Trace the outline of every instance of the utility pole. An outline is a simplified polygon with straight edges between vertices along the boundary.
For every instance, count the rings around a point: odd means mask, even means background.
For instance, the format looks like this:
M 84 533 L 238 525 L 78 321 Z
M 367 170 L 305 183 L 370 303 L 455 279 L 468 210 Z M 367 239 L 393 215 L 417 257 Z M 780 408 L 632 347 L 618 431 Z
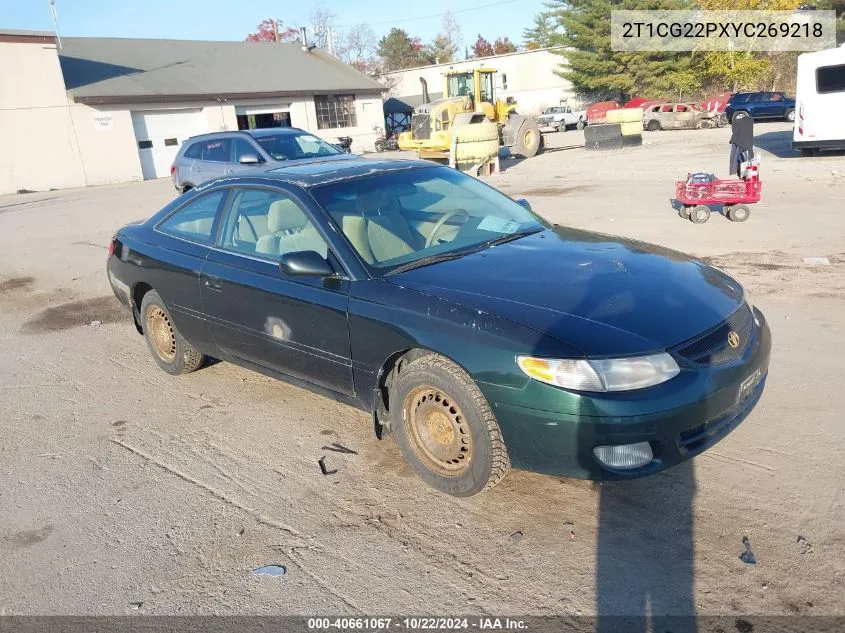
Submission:
M 49 0 L 50 7 L 51 13 L 54 23 L 56 34 L 58 49 L 61 50 L 62 48 L 61 37 L 60 37 L 58 20 L 56 7 L 55 6 L 55 0 Z

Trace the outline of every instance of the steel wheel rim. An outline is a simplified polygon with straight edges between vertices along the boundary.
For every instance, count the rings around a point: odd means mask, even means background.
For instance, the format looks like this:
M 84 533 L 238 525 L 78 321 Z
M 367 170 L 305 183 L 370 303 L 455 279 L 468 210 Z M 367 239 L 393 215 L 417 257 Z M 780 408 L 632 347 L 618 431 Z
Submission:
M 534 135 L 534 130 L 529 129 L 524 132 L 523 141 L 526 148 L 532 147 L 533 143 Z
M 149 333 L 149 338 L 156 353 L 161 359 L 167 362 L 173 362 L 176 357 L 176 338 L 174 330 L 169 318 L 165 311 L 159 305 L 151 305 L 146 309 L 145 322 L 146 327 L 145 331 Z
M 416 455 L 430 469 L 443 475 L 450 476 L 459 475 L 468 468 L 472 458 L 473 448 L 470 428 L 460 408 L 449 395 L 433 387 L 423 386 L 413 390 L 405 399 L 405 422 L 411 441 L 411 445 Z

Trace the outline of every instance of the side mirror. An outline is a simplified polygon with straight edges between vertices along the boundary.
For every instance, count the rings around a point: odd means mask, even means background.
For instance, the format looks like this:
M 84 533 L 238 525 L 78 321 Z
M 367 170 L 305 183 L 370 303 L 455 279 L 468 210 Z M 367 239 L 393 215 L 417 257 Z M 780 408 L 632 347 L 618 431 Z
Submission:
M 328 261 L 315 251 L 299 251 L 284 254 L 280 260 L 280 269 L 283 274 L 290 276 L 301 276 L 330 277 L 334 276 L 336 272 Z
M 515 200 L 515 202 L 529 211 L 533 211 L 532 210 L 531 206 L 527 199 L 522 198 L 520 199 Z
M 261 162 L 260 158 L 254 154 L 247 153 L 242 155 L 239 160 L 239 163 L 243 165 L 255 165 Z

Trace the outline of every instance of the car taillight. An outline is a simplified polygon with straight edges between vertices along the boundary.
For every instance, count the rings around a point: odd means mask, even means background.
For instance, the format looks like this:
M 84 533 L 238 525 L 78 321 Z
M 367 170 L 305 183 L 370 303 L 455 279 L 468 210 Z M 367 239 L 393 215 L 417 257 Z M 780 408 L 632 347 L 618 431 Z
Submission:
M 114 236 L 109 243 L 108 252 L 108 257 L 109 257 L 113 256 L 116 248 L 116 244 L 117 240 Z
M 171 177 L 174 175 L 176 168 L 175 164 L 173 165 L 171 165 L 170 172 Z

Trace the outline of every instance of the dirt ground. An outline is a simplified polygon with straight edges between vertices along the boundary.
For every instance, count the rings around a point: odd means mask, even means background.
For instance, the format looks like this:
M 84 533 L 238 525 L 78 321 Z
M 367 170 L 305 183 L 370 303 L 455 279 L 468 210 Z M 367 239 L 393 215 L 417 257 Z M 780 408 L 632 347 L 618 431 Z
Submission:
M 513 471 L 491 492 L 463 501 L 428 490 L 405 466 L 392 440 L 376 441 L 368 415 L 222 362 L 178 379 L 159 371 L 108 287 L 104 270 L 107 240 L 119 225 L 149 216 L 175 195 L 168 181 L 0 197 L 0 614 L 661 614 L 845 614 L 845 235 L 845 157 L 800 158 L 789 149 L 790 127 L 777 123 L 756 125 L 765 198 L 742 225 L 716 215 L 704 226 L 681 220 L 670 206 L 674 180 L 691 170 L 726 174 L 729 129 L 646 133 L 644 146 L 613 153 L 586 152 L 579 132 L 552 135 L 547 153 L 529 161 L 502 161 L 506 171 L 487 180 L 510 195 L 528 198 L 535 210 L 554 222 L 651 241 L 702 256 L 738 277 L 770 321 L 775 342 L 768 388 L 753 415 L 728 438 L 692 462 L 648 479 L 601 485 Z M 287 567 L 282 577 L 254 576 L 251 570 L 271 563 Z M 757 564 L 741 561 L 745 536 Z M 827 257 L 829 265 L 806 265 L 804 257 Z M 323 476 L 317 462 L 322 456 L 335 473 Z M 333 442 L 356 452 L 336 452 Z

